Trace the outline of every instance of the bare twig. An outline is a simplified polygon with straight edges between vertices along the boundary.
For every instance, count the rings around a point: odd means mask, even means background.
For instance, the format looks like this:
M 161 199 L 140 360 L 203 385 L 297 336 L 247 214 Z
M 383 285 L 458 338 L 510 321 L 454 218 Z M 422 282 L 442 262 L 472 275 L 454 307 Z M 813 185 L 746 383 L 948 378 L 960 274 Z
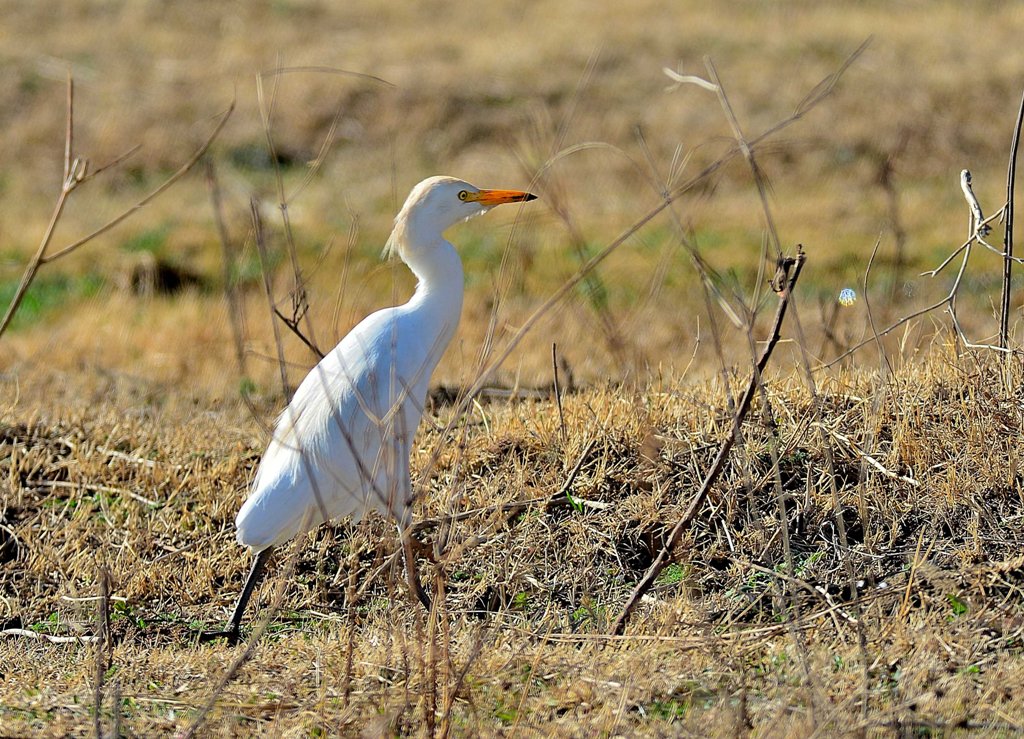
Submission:
M 979 344 L 970 342 L 963 333 L 955 313 L 955 301 L 969 260 L 971 247 L 976 241 L 991 249 L 978 235 L 980 228 L 975 221 L 975 216 L 972 209 L 970 230 L 973 234 L 944 260 L 940 265 L 930 272 L 923 273 L 923 276 L 934 276 L 944 269 L 960 254 L 965 255 L 949 293 L 939 301 L 912 312 L 879 331 L 874 329 L 871 336 L 850 347 L 830 361 L 819 365 L 817 369 L 826 369 L 834 366 L 867 345 L 873 343 L 914 319 L 946 306 L 951 314 L 954 329 L 966 346 L 973 348 L 983 348 L 1012 353 L 1013 350 L 987 344 Z M 1000 210 L 980 222 L 986 228 L 988 223 L 998 218 L 1004 212 Z M 1015 257 L 1005 257 L 1014 261 L 1022 261 Z
M 250 211 L 254 233 L 255 242 L 260 259 L 264 290 L 268 304 L 277 353 L 277 361 L 280 372 L 283 392 L 287 401 L 291 400 L 292 390 L 288 379 L 287 368 L 279 328 L 275 316 L 279 315 L 274 303 L 273 292 L 268 253 L 257 199 L 253 197 L 250 204 Z
M 1016 166 L 1022 126 L 1024 119 L 1024 94 L 1021 101 L 1015 125 L 1008 163 L 1006 203 L 1004 207 L 1004 250 L 1005 254 L 1000 314 L 1000 323 L 999 344 L 1003 349 L 1008 348 L 1010 303 L 1011 299 L 1011 281 L 1013 246 L 1013 224 Z
M 741 127 L 723 87 L 717 71 L 710 57 L 705 57 L 704 62 L 710 78 L 715 87 L 715 91 L 738 146 L 746 161 L 753 177 L 762 205 L 762 212 L 766 220 L 767 229 L 772 241 L 775 252 L 776 259 L 782 259 L 782 252 L 777 232 L 768 202 L 769 184 L 756 158 L 754 150 L 744 135 Z
M 203 143 L 182 166 L 152 191 L 120 214 L 89 234 L 67 245 L 56 252 L 46 255 L 42 260 L 43 264 L 55 261 L 78 249 L 98 236 L 108 231 L 147 205 L 164 192 L 190 171 L 205 154 L 223 129 L 235 108 L 235 100 L 221 116 L 214 130 Z
M 319 349 L 313 336 L 313 326 L 309 314 L 309 307 L 304 278 L 299 264 L 296 244 L 292 227 L 289 209 L 290 203 L 286 190 L 272 131 L 272 117 L 276 96 L 278 78 L 274 76 L 274 86 L 268 103 L 263 86 L 264 74 L 256 77 L 257 94 L 267 147 L 274 174 L 285 240 L 293 275 L 293 286 L 290 292 L 292 318 L 287 318 L 274 306 L 273 311 L 317 356 L 318 360 L 324 358 L 324 353 Z M 306 317 L 306 332 L 301 331 L 299 324 Z
M 1000 252 L 986 242 L 984 238 L 991 230 L 983 216 L 981 208 L 973 191 L 971 173 L 967 169 L 961 171 L 961 185 L 971 213 L 968 239 L 963 261 L 949 295 L 947 309 L 950 315 L 954 330 L 965 346 L 969 348 L 983 348 L 1006 352 L 1011 351 L 1003 347 L 972 342 L 968 339 L 959 322 L 956 310 L 956 301 L 961 281 L 965 272 L 970 255 L 970 249 L 972 241 L 976 241 L 991 250 L 1001 254 L 1006 262 L 1012 261 L 1011 257 Z
M 552 343 L 553 386 L 553 389 L 556 401 L 560 424 L 560 432 L 563 443 L 566 438 L 566 430 L 559 381 L 558 366 L 557 347 L 557 343 Z
M 780 295 L 770 335 L 756 364 L 750 380 L 736 410 L 729 435 L 723 440 L 718 453 L 692 502 L 670 533 L 657 556 L 633 591 L 612 629 L 612 633 L 618 635 L 622 634 L 633 610 L 669 561 L 672 553 L 686 530 L 700 511 L 712 487 L 723 470 L 758 387 L 758 380 L 779 340 L 781 328 L 792 293 L 806 257 L 801 248 L 795 258 L 783 257 L 778 263 Z
M 960 178 L 961 188 L 968 203 L 972 217 L 972 235 L 977 234 L 984 236 L 990 231 L 990 227 L 986 224 L 981 207 L 973 191 L 972 184 L 972 176 L 969 170 L 965 169 L 961 171 Z
M 102 716 L 103 689 L 106 672 L 109 667 L 111 651 L 109 628 L 110 621 L 109 608 L 110 574 L 106 567 L 102 565 L 99 568 L 99 598 L 97 604 L 97 633 L 93 697 L 94 703 L 94 728 L 97 739 L 103 739 L 102 724 L 101 720 Z
M 54 209 L 37 250 L 27 266 L 17 289 L 0 323 L 0 337 L 5 332 L 41 265 L 57 224 L 62 214 L 68 198 L 71 193 L 85 178 L 87 170 L 87 163 L 76 159 L 72 161 L 74 81 L 69 74 L 67 82 L 67 118 L 65 142 L 64 175 L 61 190 L 57 198 Z
M 215 168 L 212 159 L 206 159 L 205 176 L 210 194 L 218 235 L 221 242 L 223 259 L 222 277 L 224 284 L 224 291 L 233 338 L 239 374 L 242 378 L 247 376 L 245 354 L 243 322 L 244 318 L 235 278 L 235 249 L 228 232 L 223 210 L 223 202 Z
M 69 74 L 68 81 L 67 103 L 68 109 L 64 153 L 64 178 L 50 219 L 35 253 L 28 263 L 13 297 L 0 323 L 0 337 L 5 333 L 42 265 L 55 261 L 73 252 L 114 227 L 156 198 L 183 176 L 196 164 L 219 134 L 234 109 L 234 101 L 223 115 L 212 133 L 187 162 L 146 196 L 92 232 L 54 252 L 47 253 L 54 233 L 71 193 L 80 185 L 100 172 L 122 161 L 136 149 L 131 150 L 104 167 L 90 173 L 88 161 L 74 156 L 73 146 L 74 126 L 73 116 L 74 102 L 74 84 Z
M 291 317 L 284 315 L 276 305 L 273 308 L 273 312 L 298 339 L 316 356 L 318 361 L 326 357 L 323 352 L 302 330 L 300 326 L 300 322 L 308 313 L 308 303 L 302 302 L 293 304 L 294 311 Z M 305 302 L 305 297 L 301 299 Z
M 862 292 L 869 324 L 879 352 L 880 358 L 884 363 L 885 368 L 888 372 L 888 376 L 892 374 L 892 367 L 879 336 L 872 309 L 870 299 L 869 280 L 872 268 L 879 249 L 881 241 L 881 236 L 876 241 L 870 256 L 866 267 L 862 285 Z

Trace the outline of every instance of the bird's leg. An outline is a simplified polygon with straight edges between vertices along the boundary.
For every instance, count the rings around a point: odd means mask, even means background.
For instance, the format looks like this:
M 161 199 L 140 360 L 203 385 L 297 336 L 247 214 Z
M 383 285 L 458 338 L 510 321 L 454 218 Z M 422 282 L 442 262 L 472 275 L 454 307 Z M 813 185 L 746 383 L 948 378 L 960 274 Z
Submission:
M 255 587 L 258 582 L 273 551 L 273 547 L 269 547 L 257 553 L 249 573 L 232 614 L 227 629 L 219 632 L 207 632 L 202 635 L 203 641 L 219 637 L 225 637 L 229 645 L 237 644 L 240 634 L 240 626 L 245 609 Z
M 421 583 L 416 566 L 412 543 L 412 534 L 410 529 L 404 531 L 400 528 L 400 532 L 406 568 L 407 582 L 411 590 L 423 605 L 428 612 L 432 609 L 432 603 L 430 597 L 428 596 Z
M 259 552 L 254 559 L 250 572 L 246 580 L 230 620 L 228 630 L 233 635 L 236 642 L 240 631 L 240 624 L 249 599 L 265 568 L 266 563 L 273 551 L 273 547 L 268 547 Z

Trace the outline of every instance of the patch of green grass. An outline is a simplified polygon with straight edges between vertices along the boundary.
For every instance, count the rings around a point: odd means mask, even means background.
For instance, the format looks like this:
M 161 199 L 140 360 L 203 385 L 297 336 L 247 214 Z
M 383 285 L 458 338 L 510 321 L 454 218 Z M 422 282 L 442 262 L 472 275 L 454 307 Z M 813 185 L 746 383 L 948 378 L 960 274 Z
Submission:
M 44 88 L 45 81 L 42 75 L 36 70 L 32 69 L 22 70 L 18 80 L 18 90 L 22 95 L 33 96 Z
M 599 313 L 609 310 L 609 293 L 604 281 L 596 271 L 590 271 L 576 287 L 577 291 L 590 307 Z M 582 261 L 592 257 L 596 250 L 587 248 L 580 257 Z
M 697 245 L 699 249 L 715 250 L 725 248 L 735 243 L 735 234 L 729 233 L 723 230 L 712 227 L 703 227 L 696 230 L 692 237 L 693 242 Z
M 660 696 L 637 706 L 636 710 L 650 720 L 672 723 L 683 720 L 694 710 L 706 710 L 711 708 L 717 700 L 717 693 L 694 679 L 683 683 L 669 695 Z
M 0 716 L 9 716 L 13 718 L 18 718 L 31 721 L 37 721 L 48 722 L 52 721 L 54 714 L 52 711 L 36 708 L 25 708 L 5 705 L 0 707 Z
M 136 613 L 133 607 L 125 601 L 117 600 L 111 603 L 110 613 L 113 620 L 126 620 L 132 623 L 141 629 L 145 629 L 146 623 L 144 619 Z
M 263 268 L 258 252 L 254 250 L 242 258 L 234 260 L 230 272 L 230 279 L 233 285 L 246 285 L 261 284 L 263 279 Z M 284 253 L 281 249 L 269 248 L 266 256 L 268 270 L 272 273 L 282 262 L 284 258 Z
M 105 283 L 102 277 L 97 273 L 90 272 L 74 278 L 62 274 L 40 276 L 35 279 L 26 292 L 13 318 L 11 328 L 15 330 L 33 325 L 55 310 L 75 300 L 96 295 Z M 18 289 L 20 278 L 0 283 L 0 311 L 6 311 Z
M 170 228 L 167 223 L 148 229 L 132 236 L 123 241 L 120 246 L 121 250 L 130 253 L 143 253 L 158 254 L 165 248 Z
M 689 575 L 689 568 L 677 563 L 672 563 L 665 567 L 655 580 L 657 585 L 673 585 L 681 582 Z
M 684 718 L 691 707 L 688 701 L 672 698 L 667 700 L 656 700 L 647 705 L 644 711 L 650 719 L 672 722 Z
M 511 606 L 514 610 L 523 611 L 531 610 L 531 599 L 529 594 L 525 592 L 518 592 L 513 596 Z
M 572 613 L 572 622 L 575 629 L 578 629 L 584 626 L 591 626 L 599 629 L 607 624 L 607 607 L 593 602 L 590 598 L 585 598 L 581 605 L 574 609 Z
M 958 595 L 950 593 L 946 595 L 946 601 L 950 604 L 951 608 L 950 620 L 957 618 L 968 612 L 968 605 L 961 600 Z
M 511 725 L 517 720 L 517 712 L 515 708 L 501 703 L 494 709 L 494 716 L 504 725 Z
M 825 552 L 821 550 L 810 553 L 807 557 L 798 558 L 794 565 L 795 573 L 796 577 L 803 577 L 807 572 L 812 567 L 825 556 Z
M 251 378 L 246 375 L 239 380 L 239 395 L 244 398 L 246 398 L 257 394 L 259 390 L 257 383 Z
M 55 634 L 59 633 L 60 627 L 60 621 L 58 612 L 52 612 L 46 620 L 34 623 L 27 628 L 38 633 Z

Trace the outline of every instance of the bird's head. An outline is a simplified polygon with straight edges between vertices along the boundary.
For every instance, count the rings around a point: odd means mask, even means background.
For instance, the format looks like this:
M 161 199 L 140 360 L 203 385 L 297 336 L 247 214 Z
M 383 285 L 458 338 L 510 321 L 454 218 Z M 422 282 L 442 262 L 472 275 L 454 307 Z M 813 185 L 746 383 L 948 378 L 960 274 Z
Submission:
M 513 190 L 481 189 L 461 180 L 452 177 L 439 176 L 426 179 L 413 188 L 395 220 L 395 226 L 385 249 L 385 256 L 402 255 L 403 250 L 411 246 L 427 245 L 440 239 L 442 233 L 455 224 L 486 212 L 493 207 L 505 203 L 525 202 L 536 199 L 535 195 L 523 191 Z

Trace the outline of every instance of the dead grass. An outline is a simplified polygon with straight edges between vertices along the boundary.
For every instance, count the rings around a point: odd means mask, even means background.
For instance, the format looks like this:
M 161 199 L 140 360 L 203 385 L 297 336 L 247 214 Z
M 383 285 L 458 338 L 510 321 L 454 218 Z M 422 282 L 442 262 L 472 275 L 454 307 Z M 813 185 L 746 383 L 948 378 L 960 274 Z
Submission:
M 840 549 L 824 454 L 805 390 L 792 380 L 773 381 L 787 521 L 780 525 L 765 431 L 752 427 L 715 491 L 710 506 L 621 640 L 604 634 L 671 523 L 685 507 L 728 423 L 707 406 L 724 407 L 721 387 L 669 379 L 633 394 L 616 387 L 590 389 L 565 397 L 566 439 L 552 401 L 488 402 L 472 417 L 461 446 L 429 429 L 421 436 L 418 469 L 436 448 L 441 454 L 424 491 L 421 537 L 433 542 L 441 564 L 424 563 L 427 578 L 445 587 L 443 630 L 428 638 L 429 623 L 384 576 L 352 603 L 348 575 L 363 583 L 391 552 L 387 525 L 378 519 L 354 532 L 345 526 L 328 527 L 299 542 L 293 577 L 256 653 L 215 701 L 205 729 L 217 735 L 428 731 L 427 717 L 459 734 L 499 735 L 512 730 L 569 733 L 648 734 L 753 731 L 775 735 L 979 727 L 996 733 L 1017 727 L 1024 687 L 1020 666 L 1022 483 L 1015 443 L 1022 417 L 1018 392 L 1002 390 L 998 367 L 986 357 L 938 352 L 925 363 L 909 362 L 881 389 L 874 373 L 845 371 L 826 379 L 822 392 L 850 552 Z M 4 485 L 4 626 L 63 636 L 94 634 L 98 567 L 112 571 L 112 648 L 102 720 L 110 726 L 116 709 L 126 730 L 145 736 L 181 729 L 204 703 L 235 652 L 221 644 L 199 644 L 198 630 L 223 618 L 247 566 L 233 539 L 231 522 L 262 447 L 257 425 L 237 406 L 209 409 L 139 397 L 130 389 L 113 387 L 104 407 L 66 400 L 35 414 L 9 412 L 0 445 Z M 90 723 L 95 646 L 6 635 L 0 644 L 6 676 L 0 699 L 5 733 L 85 734 Z M 509 514 L 494 507 L 555 494 L 586 449 L 571 491 L 576 507 L 559 498 Z M 781 549 L 780 531 L 787 530 L 796 566 L 790 574 Z M 440 516 L 477 511 L 449 528 L 429 523 Z M 843 557 L 851 560 L 859 587 L 851 600 Z M 889 472 L 864 466 L 856 445 Z M 272 579 L 258 593 L 264 607 L 276 586 Z M 116 680 L 122 701 L 115 709 L 108 696 Z

